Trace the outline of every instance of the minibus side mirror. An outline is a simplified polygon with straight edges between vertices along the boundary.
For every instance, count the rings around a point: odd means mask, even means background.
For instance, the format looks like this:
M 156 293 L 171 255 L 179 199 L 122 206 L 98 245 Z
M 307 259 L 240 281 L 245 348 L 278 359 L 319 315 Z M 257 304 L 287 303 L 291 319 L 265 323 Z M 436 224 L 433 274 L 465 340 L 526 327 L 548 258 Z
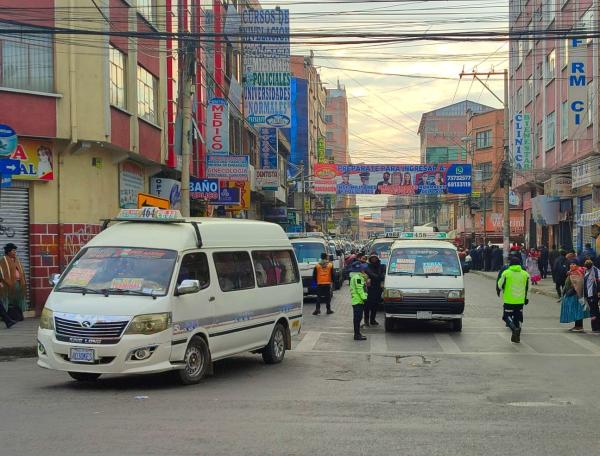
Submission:
M 49 283 L 53 288 L 59 282 L 60 278 L 60 274 L 54 273 L 49 276 Z
M 191 280 L 187 279 L 189 280 L 183 280 L 181 284 L 177 287 L 177 294 L 180 295 L 191 294 L 200 291 L 200 284 L 199 280 Z

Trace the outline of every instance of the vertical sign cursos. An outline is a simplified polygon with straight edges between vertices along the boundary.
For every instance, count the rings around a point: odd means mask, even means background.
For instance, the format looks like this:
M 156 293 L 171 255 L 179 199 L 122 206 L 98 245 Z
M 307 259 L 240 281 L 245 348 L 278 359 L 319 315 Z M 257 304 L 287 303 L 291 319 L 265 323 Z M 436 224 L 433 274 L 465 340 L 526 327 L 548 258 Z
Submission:
M 209 100 L 207 110 L 207 150 L 208 154 L 219 155 L 229 155 L 229 111 L 227 101 L 222 98 L 213 98 Z
M 277 132 L 277 128 L 269 128 L 263 127 L 259 129 L 259 148 L 260 152 L 259 159 L 259 169 L 278 169 L 278 153 Z
M 568 82 L 568 111 L 569 115 L 568 130 L 568 139 L 582 139 L 586 137 L 587 133 L 587 111 L 589 108 L 587 105 L 587 89 L 589 70 L 587 63 L 587 51 L 588 47 L 585 39 L 579 38 L 567 38 L 568 54 L 568 66 L 567 70 Z
M 513 120 L 514 132 L 513 154 L 514 158 L 514 169 L 521 170 L 531 169 L 531 138 L 530 113 L 520 113 L 515 115 Z
M 291 119 L 291 89 L 289 21 L 289 10 L 279 9 L 265 9 L 257 10 L 245 9 L 242 13 L 240 30 L 244 41 L 244 96 L 247 118 L 250 123 L 257 127 L 272 127 L 285 128 L 290 127 Z

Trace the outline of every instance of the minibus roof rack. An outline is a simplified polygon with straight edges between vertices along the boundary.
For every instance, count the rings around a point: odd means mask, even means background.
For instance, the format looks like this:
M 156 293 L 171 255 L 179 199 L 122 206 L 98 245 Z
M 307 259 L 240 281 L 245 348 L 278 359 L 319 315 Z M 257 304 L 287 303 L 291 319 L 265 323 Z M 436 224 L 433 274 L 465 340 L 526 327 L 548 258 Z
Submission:
M 121 209 L 116 218 L 112 219 L 102 219 L 102 224 L 101 231 L 105 230 L 111 222 L 128 222 L 159 223 L 190 223 L 194 229 L 197 247 L 201 248 L 203 244 L 199 228 L 199 222 L 186 220 L 181 214 L 179 210 L 167 209 L 162 209 L 155 207 L 144 207 L 139 209 Z

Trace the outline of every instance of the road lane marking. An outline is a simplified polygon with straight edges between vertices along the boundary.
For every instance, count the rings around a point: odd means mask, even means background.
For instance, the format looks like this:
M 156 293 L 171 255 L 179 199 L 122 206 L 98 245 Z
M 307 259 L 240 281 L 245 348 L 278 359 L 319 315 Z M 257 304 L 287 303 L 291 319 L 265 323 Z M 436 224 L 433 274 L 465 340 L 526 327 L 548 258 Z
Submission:
M 346 350 L 324 350 L 315 349 L 308 351 L 303 351 L 302 354 L 316 354 L 320 355 L 327 354 L 332 354 L 343 355 L 341 354 L 356 355 L 385 356 L 417 356 L 421 355 L 450 356 L 490 356 L 511 357 L 515 356 L 520 357 L 546 357 L 551 358 L 556 357 L 579 358 L 591 358 L 600 359 L 600 354 L 594 354 L 590 353 L 582 354 L 548 353 L 530 352 L 467 352 L 463 351 L 459 353 L 452 353 L 429 351 L 395 352 L 388 352 L 384 354 L 376 354 L 362 351 Z
M 462 352 L 460 348 L 452 338 L 449 334 L 442 334 L 436 333 L 434 335 L 436 340 L 442 349 L 444 353 L 451 354 L 457 354 Z
M 293 351 L 305 352 L 309 352 L 313 350 L 320 337 L 322 333 L 314 331 L 308 331 L 302 340 L 298 344 Z
M 370 352 L 376 354 L 383 353 L 387 353 L 388 351 L 385 335 L 381 334 L 372 334 L 367 336 L 370 343 Z
M 538 352 L 531 346 L 525 342 L 521 338 L 520 343 L 513 343 L 511 340 L 512 333 L 498 333 L 498 335 L 504 339 L 514 347 L 517 351 L 517 353 L 528 354 L 537 354 Z M 521 336 L 525 336 L 522 333 Z
M 583 339 L 582 336 L 578 336 L 574 334 L 563 334 L 567 339 L 579 346 L 595 354 L 600 354 L 600 347 L 590 342 Z

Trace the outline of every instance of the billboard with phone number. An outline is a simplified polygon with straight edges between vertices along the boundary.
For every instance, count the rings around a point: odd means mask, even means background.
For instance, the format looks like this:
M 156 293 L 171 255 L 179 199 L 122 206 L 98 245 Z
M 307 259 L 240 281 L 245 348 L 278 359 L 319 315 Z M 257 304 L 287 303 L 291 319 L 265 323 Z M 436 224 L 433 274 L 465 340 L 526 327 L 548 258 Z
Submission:
M 425 164 L 403 165 L 364 165 L 342 164 L 314 164 L 314 170 L 315 180 L 314 184 L 315 192 L 319 194 L 336 194 L 340 195 L 355 194 L 410 195 L 467 194 L 471 193 L 472 171 L 470 164 L 459 163 L 457 164 Z

